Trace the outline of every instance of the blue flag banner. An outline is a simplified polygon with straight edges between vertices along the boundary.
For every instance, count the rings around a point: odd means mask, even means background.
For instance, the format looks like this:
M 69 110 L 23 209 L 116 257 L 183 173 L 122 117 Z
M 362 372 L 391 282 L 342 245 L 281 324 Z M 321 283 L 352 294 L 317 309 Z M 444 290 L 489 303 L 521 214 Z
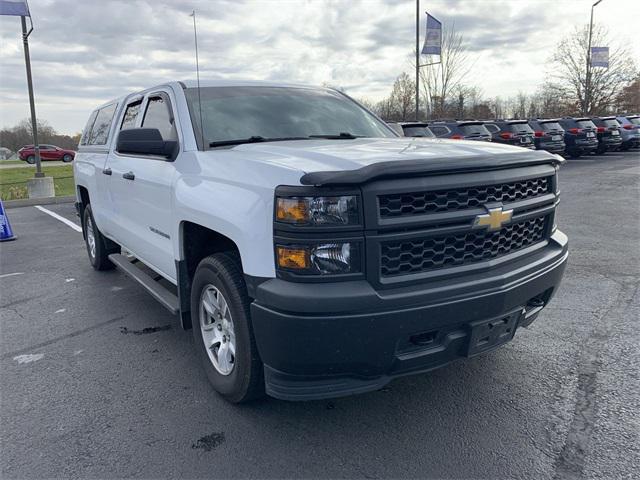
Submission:
M 30 16 L 28 6 L 26 0 L 0 0 L 0 15 L 23 16 Z
M 609 47 L 591 47 L 591 67 L 600 67 L 609 68 Z
M 427 55 L 441 55 L 442 37 L 442 23 L 427 13 L 427 21 L 425 41 L 422 50 L 422 54 Z

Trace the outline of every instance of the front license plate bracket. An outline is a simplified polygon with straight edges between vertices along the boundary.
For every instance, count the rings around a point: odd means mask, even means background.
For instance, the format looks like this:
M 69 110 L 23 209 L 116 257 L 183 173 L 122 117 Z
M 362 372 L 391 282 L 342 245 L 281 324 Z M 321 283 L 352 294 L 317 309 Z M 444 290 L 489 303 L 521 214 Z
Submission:
M 470 323 L 471 332 L 467 352 L 468 357 L 476 355 L 493 349 L 508 342 L 513 338 L 523 311 L 523 309 L 513 313 L 489 320 L 484 320 Z

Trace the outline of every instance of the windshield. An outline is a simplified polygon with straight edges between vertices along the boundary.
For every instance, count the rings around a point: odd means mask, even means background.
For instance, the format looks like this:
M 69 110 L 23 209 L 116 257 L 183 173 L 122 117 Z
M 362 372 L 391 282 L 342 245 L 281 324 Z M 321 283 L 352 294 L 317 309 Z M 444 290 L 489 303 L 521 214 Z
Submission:
M 640 125 L 640 117 L 630 117 L 628 118 L 630 122 L 636 125 Z
M 341 94 L 330 90 L 305 88 L 283 87 L 238 86 L 234 87 L 204 87 L 200 91 L 204 137 L 203 145 L 207 146 L 213 142 L 222 142 L 259 137 L 265 140 L 273 139 L 306 138 L 317 136 L 349 134 L 354 136 L 371 137 L 396 137 L 393 133 L 380 121 L 357 104 Z M 200 139 L 200 115 L 198 107 L 198 89 L 189 87 L 185 92 L 196 135 Z
M 435 136 L 427 127 L 421 126 L 403 126 L 405 137 L 422 137 L 435 138 Z
M 487 129 L 483 124 L 465 124 L 460 126 L 460 128 L 463 132 L 465 136 L 476 136 L 483 135 L 490 136 L 490 132 Z

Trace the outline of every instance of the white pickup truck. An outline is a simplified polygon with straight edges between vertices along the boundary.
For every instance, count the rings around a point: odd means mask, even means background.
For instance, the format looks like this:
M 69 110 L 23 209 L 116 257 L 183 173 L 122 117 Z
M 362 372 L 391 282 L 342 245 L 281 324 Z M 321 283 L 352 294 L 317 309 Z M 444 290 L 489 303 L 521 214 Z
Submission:
M 194 332 L 196 349 L 214 389 L 232 402 L 242 402 L 265 393 L 281 399 L 300 400 L 334 397 L 378 389 L 395 377 L 430 370 L 458 358 L 484 353 L 511 340 L 519 327 L 530 325 L 558 288 L 568 257 L 567 237 L 554 225 L 559 195 L 557 171 L 563 159 L 547 152 L 481 142 L 398 137 L 385 123 L 343 93 L 328 88 L 249 82 L 205 82 L 198 89 L 194 83 L 172 82 L 114 100 L 94 110 L 85 128 L 74 164 L 78 207 L 90 262 L 97 271 L 116 266 L 138 282 Z

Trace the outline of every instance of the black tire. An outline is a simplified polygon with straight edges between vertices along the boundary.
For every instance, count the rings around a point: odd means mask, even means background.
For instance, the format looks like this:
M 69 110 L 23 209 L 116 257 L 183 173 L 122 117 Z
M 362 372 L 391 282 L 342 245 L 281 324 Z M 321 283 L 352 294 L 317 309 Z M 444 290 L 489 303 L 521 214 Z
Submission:
M 196 352 L 201 359 L 208 378 L 214 389 L 226 399 L 234 403 L 242 403 L 264 396 L 263 365 L 258 353 L 252 329 L 249 307 L 250 303 L 238 256 L 232 253 L 218 253 L 205 258 L 199 263 L 194 276 L 191 292 L 191 315 Z M 223 375 L 217 370 L 209 356 L 202 334 L 200 308 L 203 294 L 209 285 L 218 289 L 225 299 L 232 317 L 235 336 L 235 353 L 233 368 L 229 374 Z
M 115 244 L 104 237 L 98 229 L 94 220 L 90 204 L 84 206 L 83 221 L 83 234 L 90 263 L 94 269 L 99 271 L 110 270 L 116 266 L 108 259 L 108 255 L 112 253 L 116 253 L 119 249 Z M 89 240 L 89 224 L 93 232 L 93 236 L 95 243 L 95 252 L 93 255 Z
M 26 160 L 28 164 L 35 164 L 35 156 L 31 155 L 29 155 Z
M 607 147 L 600 147 L 600 146 L 596 149 L 595 154 L 598 155 L 602 155 L 606 153 L 607 151 Z
M 620 151 L 628 151 L 631 147 L 631 145 L 627 143 L 623 143 L 620 147 Z
M 567 152 L 569 154 L 570 158 L 575 159 L 579 158 L 581 156 L 582 152 L 581 150 L 573 150 L 573 149 Z
M 65 163 L 68 163 L 72 161 L 73 159 L 73 158 L 70 154 L 66 154 L 62 157 L 62 161 Z

